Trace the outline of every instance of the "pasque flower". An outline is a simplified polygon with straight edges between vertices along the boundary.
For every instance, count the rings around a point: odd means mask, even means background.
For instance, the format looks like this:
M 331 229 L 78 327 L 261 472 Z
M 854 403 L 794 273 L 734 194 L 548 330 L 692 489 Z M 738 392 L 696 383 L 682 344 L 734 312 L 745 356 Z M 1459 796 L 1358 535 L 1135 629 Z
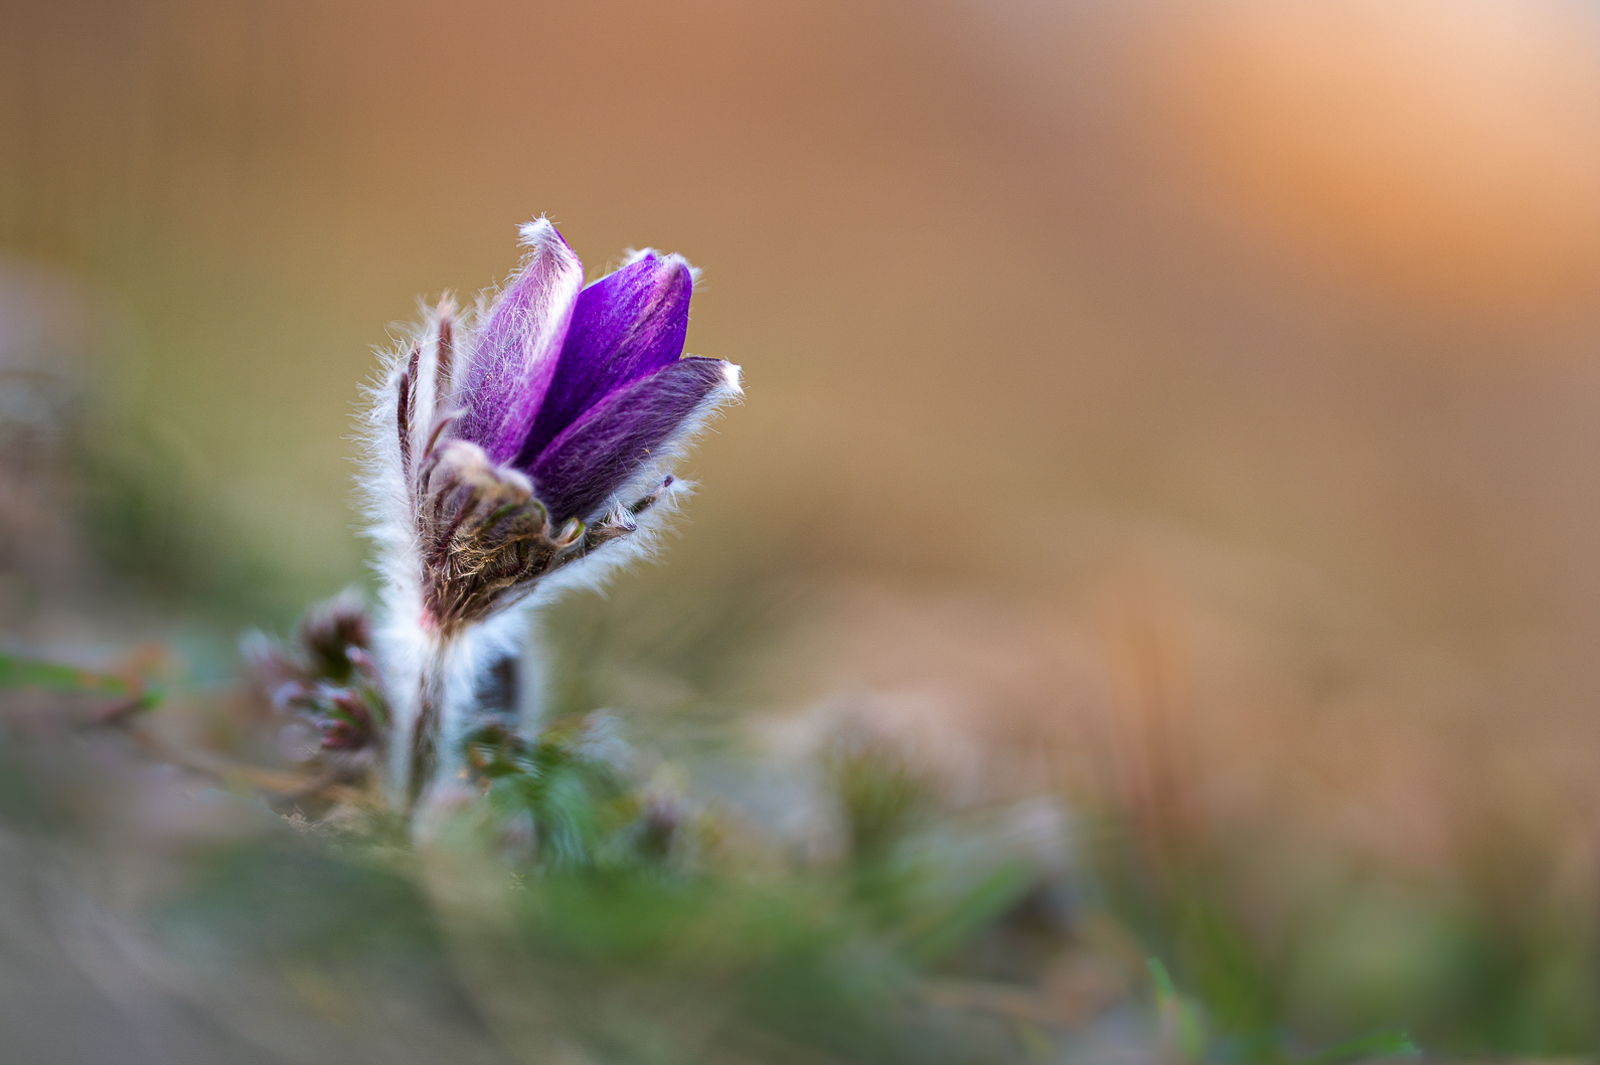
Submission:
M 412 343 L 392 359 L 369 421 L 368 487 L 388 585 L 387 657 L 393 671 L 416 673 L 417 698 L 400 703 L 392 762 L 396 786 L 412 804 L 440 765 L 455 762 L 446 749 L 468 725 L 452 707 L 470 701 L 472 675 L 520 634 L 513 607 L 567 582 L 566 574 L 597 570 L 591 556 L 617 561 L 646 543 L 649 527 L 678 489 L 668 468 L 710 413 L 740 392 L 737 367 L 721 360 L 682 356 L 695 272 L 680 256 L 640 251 L 607 276 L 585 287 L 583 266 L 552 224 L 541 218 L 522 227 L 523 263 L 494 299 L 461 316 L 447 298 L 432 312 Z

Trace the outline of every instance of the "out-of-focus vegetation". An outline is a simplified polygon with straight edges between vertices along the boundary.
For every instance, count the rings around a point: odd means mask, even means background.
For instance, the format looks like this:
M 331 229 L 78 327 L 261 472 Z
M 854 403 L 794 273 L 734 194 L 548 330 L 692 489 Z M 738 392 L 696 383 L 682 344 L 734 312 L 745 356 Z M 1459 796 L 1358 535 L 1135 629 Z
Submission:
M 835 845 L 807 855 L 717 803 L 698 803 L 639 768 L 641 759 L 603 718 L 555 719 L 535 741 L 489 729 L 468 744 L 485 790 L 433 815 L 418 841 L 372 797 L 322 778 L 262 770 L 198 751 L 160 715 L 198 715 L 200 729 L 249 749 L 248 733 L 282 724 L 243 699 L 204 692 L 140 718 L 79 705 L 126 695 L 127 685 L 83 671 L 7 657 L 0 672 L 8 714 L 5 820 L 13 918 L 37 909 L 63 957 L 125 1014 L 102 1038 L 132 1038 L 151 1061 L 207 1060 L 193 1054 L 264 1054 L 263 1060 L 472 1060 L 977 1062 L 1089 1057 L 1266 1062 L 1344 1061 L 1415 1052 L 1402 1034 L 1389 1033 L 1311 1054 L 1264 1001 L 1248 947 L 1226 941 L 1219 913 L 1204 925 L 1199 881 L 1174 884 L 1173 914 L 1158 914 L 1146 930 L 1196 977 L 1194 992 L 1179 992 L 1160 957 L 1148 958 L 1117 903 L 1094 888 L 1115 867 L 1062 861 L 1070 842 L 1055 804 L 949 814 L 930 785 L 891 748 L 847 729 L 833 734 L 811 767 Z M 7 1029 L 42 1060 L 74 1060 L 71 1040 L 50 1048 L 50 1025 L 12 1013 Z M 152 820 L 128 812 L 148 805 L 168 807 Z M 35 895 L 30 880 L 58 890 Z

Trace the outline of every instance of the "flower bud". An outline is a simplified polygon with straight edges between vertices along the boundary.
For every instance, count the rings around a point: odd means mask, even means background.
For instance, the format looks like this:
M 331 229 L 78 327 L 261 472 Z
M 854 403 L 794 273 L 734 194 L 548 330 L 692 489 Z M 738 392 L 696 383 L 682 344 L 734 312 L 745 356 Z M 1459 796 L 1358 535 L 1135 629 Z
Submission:
M 378 481 L 402 489 L 392 495 L 401 513 L 384 513 L 383 532 L 392 539 L 391 565 L 411 568 L 398 581 L 416 586 L 425 629 L 448 636 L 519 601 L 546 575 L 638 530 L 640 517 L 669 494 L 675 484 L 665 470 L 713 410 L 740 393 L 737 367 L 720 360 L 682 356 L 695 273 L 681 257 L 644 251 L 601 281 L 582 287 L 583 265 L 547 220 L 523 226 L 524 262 L 495 300 L 475 318 L 459 322 L 450 303 L 443 303 L 404 360 L 395 360 L 376 413 Z

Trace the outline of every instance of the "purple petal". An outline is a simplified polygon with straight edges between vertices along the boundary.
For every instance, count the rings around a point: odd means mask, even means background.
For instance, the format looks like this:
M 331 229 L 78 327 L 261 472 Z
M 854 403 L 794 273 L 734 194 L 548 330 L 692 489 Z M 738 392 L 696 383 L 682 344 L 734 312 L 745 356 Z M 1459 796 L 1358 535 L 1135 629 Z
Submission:
M 693 427 L 698 418 L 723 399 L 739 393 L 737 367 L 720 360 L 689 357 L 676 362 L 650 376 L 634 380 L 601 400 L 550 444 L 530 467 L 537 495 L 558 524 L 572 517 L 587 519 L 648 462 L 682 439 L 683 432 Z
M 581 291 L 555 374 L 531 428 L 517 456 L 516 465 L 526 466 L 592 405 L 632 381 L 650 375 L 678 361 L 684 346 L 694 276 L 686 261 L 676 255 L 660 257 L 652 251 Z
M 583 266 L 550 222 L 541 218 L 522 227 L 522 241 L 530 249 L 521 267 L 496 299 L 474 339 L 465 392 L 469 406 L 457 425 L 457 435 L 481 446 L 494 462 L 502 463 L 516 455 L 552 383 L 583 281 Z

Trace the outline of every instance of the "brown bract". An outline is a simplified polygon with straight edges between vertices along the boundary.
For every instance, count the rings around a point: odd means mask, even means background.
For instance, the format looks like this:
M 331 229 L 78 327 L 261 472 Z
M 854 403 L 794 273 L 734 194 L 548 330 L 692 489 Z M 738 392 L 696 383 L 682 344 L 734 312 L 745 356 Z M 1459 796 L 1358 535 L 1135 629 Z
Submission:
M 427 618 L 446 637 L 525 596 L 541 577 L 634 530 L 634 517 L 657 502 L 666 484 L 627 509 L 589 525 L 575 518 L 555 528 L 526 475 L 507 467 L 494 465 L 477 445 L 454 439 L 433 444 L 419 465 L 415 480 L 416 520 L 421 550 L 424 606 Z

